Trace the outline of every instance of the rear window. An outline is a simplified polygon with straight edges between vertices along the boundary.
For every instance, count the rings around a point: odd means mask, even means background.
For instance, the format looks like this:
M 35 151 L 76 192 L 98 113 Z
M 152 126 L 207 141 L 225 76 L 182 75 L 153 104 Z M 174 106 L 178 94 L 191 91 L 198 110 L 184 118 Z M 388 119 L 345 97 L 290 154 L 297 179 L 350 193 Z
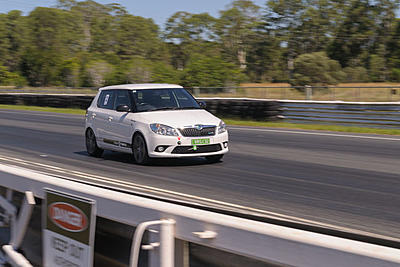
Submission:
M 98 100 L 97 105 L 99 108 L 112 109 L 114 108 L 115 94 L 116 93 L 112 90 L 105 90 L 101 92 Z

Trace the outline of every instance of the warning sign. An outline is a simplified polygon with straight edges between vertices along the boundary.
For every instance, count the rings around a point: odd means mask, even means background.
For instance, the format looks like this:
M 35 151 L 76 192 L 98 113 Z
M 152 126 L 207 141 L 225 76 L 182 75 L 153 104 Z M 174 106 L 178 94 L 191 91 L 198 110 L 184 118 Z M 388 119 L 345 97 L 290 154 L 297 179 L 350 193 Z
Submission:
M 45 267 L 55 267 L 59 266 L 66 267 L 88 267 L 93 265 L 93 255 L 95 224 L 95 201 L 47 189 L 45 189 L 46 195 L 43 208 L 43 241 L 44 253 L 43 258 Z

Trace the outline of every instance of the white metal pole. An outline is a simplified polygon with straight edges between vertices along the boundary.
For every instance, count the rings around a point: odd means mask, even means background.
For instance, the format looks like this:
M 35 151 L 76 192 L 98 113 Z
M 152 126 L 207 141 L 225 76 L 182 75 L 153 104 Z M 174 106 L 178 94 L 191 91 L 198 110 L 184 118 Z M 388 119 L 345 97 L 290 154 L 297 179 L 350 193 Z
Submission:
M 161 224 L 160 239 L 160 257 L 161 267 L 174 267 L 174 261 L 175 255 L 174 248 L 175 244 L 175 240 L 174 235 L 175 237 L 174 229 L 175 221 L 173 220 L 166 220 Z

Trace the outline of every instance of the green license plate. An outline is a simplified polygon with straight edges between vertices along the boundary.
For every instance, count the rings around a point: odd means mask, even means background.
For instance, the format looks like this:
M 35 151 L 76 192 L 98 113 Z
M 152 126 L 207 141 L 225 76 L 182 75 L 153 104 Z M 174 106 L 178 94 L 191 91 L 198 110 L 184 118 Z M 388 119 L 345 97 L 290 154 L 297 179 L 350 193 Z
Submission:
M 210 139 L 208 138 L 204 139 L 192 139 L 191 142 L 192 145 L 201 145 L 210 144 Z

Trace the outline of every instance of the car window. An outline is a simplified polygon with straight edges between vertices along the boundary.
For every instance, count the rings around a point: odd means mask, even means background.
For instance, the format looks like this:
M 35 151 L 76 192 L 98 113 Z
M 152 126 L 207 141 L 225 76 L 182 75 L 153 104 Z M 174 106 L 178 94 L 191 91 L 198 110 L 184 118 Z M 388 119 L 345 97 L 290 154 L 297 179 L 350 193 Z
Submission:
M 196 101 L 185 89 L 181 88 L 174 88 L 172 89 L 168 88 L 158 89 L 132 90 L 133 96 L 135 100 L 136 104 L 136 109 L 138 112 L 159 110 L 178 109 L 182 109 L 193 108 L 195 109 L 200 108 Z
M 175 106 L 175 103 L 170 101 L 172 100 L 173 102 L 173 98 L 171 96 L 171 91 L 165 90 L 143 90 L 142 95 L 141 103 L 143 103 L 151 106 L 155 108 L 160 107 L 166 107 Z
M 177 101 L 179 104 L 179 106 L 183 108 L 190 107 L 194 106 L 194 100 L 192 96 L 184 89 L 174 89 L 174 93 L 177 99 Z
M 116 93 L 112 90 L 105 90 L 103 91 L 102 91 L 99 97 L 98 102 L 97 104 L 99 108 L 112 109 L 114 108 L 115 94 Z
M 117 90 L 116 95 L 116 97 L 114 109 L 115 109 L 120 105 L 126 105 L 132 108 L 132 106 L 130 92 L 129 90 Z

